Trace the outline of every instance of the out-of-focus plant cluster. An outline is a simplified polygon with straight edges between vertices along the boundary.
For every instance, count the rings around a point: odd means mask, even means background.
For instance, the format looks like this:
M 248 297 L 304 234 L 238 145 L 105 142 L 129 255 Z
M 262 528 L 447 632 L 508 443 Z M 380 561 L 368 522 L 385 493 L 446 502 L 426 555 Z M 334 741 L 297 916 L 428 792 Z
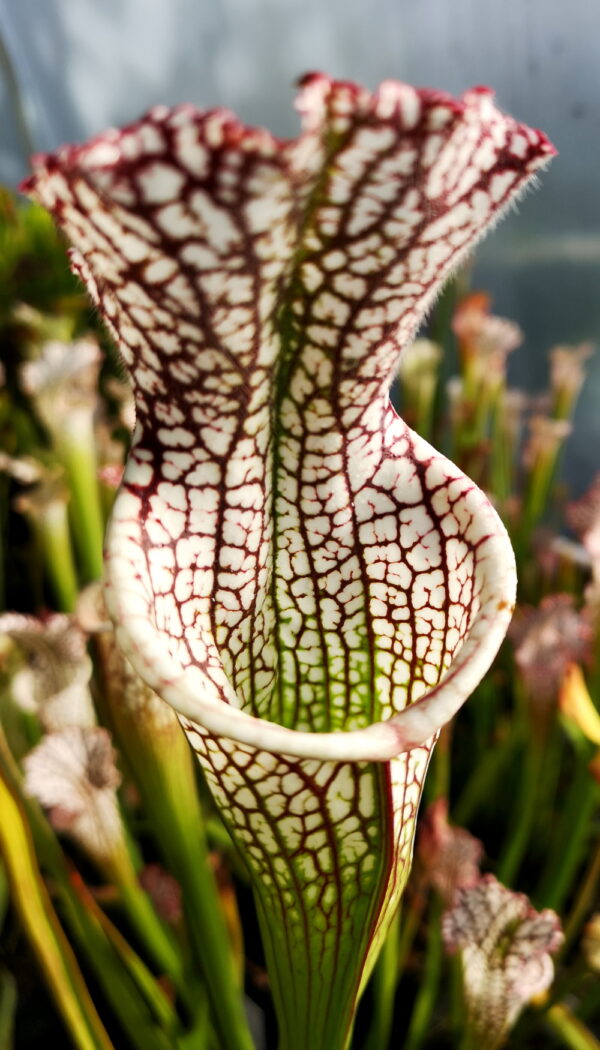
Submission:
M 123 465 L 133 418 L 131 398 L 114 356 L 66 262 L 47 215 L 4 194 L 0 199 L 0 324 L 3 364 L 0 393 L 0 535 L 2 550 L 0 641 L 0 857 L 0 1046 L 23 1050 L 66 1035 L 78 1049 L 237 1050 L 253 1046 L 241 1002 L 253 1016 L 255 1045 L 269 1050 L 277 1044 L 266 976 L 244 871 L 198 777 L 175 714 L 143 685 L 119 653 L 101 601 L 102 537 Z M 430 339 L 419 339 L 404 356 L 398 382 L 401 413 L 413 428 L 436 444 L 490 494 L 509 531 L 517 556 L 521 590 L 511 632 L 497 662 L 453 727 L 444 730 L 430 771 L 410 884 L 363 1001 L 352 1046 L 356 1050 L 474 1048 L 600 1047 L 600 713 L 600 476 L 577 500 L 557 472 L 591 346 L 551 348 L 547 390 L 533 397 L 509 386 L 506 363 L 526 337 L 514 322 L 494 316 L 488 297 L 458 284 L 448 290 L 432 319 Z

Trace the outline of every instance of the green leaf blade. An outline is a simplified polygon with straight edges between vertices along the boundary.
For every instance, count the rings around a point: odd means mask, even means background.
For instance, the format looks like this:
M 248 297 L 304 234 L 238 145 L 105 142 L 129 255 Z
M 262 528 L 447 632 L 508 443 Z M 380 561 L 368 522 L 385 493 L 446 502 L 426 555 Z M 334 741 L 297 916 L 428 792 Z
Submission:
M 410 868 L 415 820 L 430 749 L 417 749 L 387 764 L 326 763 L 275 756 L 202 735 L 188 726 L 189 737 L 204 766 L 210 788 L 247 859 L 255 889 L 271 980 L 281 1025 L 281 1046 L 289 1050 L 306 1046 L 307 1032 L 314 1047 L 343 1047 L 350 1032 L 357 1002 L 394 914 Z

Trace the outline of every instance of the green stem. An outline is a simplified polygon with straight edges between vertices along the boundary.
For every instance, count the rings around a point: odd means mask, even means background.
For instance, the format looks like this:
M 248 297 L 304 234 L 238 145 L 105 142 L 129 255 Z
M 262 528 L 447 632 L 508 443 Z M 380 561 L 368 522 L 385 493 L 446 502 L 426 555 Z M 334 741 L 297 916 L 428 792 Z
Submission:
M 57 500 L 48 504 L 44 511 L 31 522 L 38 536 L 42 550 L 45 570 L 56 600 L 57 608 L 63 612 L 72 612 L 75 606 L 79 589 L 72 551 L 67 508 L 65 501 Z
M 567 742 L 564 733 L 555 721 L 553 725 L 549 725 L 544 744 L 544 765 L 538 789 L 540 826 L 553 827 L 556 818 L 556 814 L 560 812 L 563 793 L 562 786 L 566 763 L 568 764 Z
M 427 381 L 421 384 L 419 392 L 420 396 L 417 403 L 417 423 L 415 428 L 418 434 L 426 440 L 431 441 L 432 437 L 434 418 L 435 394 L 437 379 L 436 375 L 431 378 L 427 377 Z
M 8 523 L 9 503 L 8 499 L 9 487 L 9 478 L 5 475 L 0 475 L 0 608 L 6 609 L 6 567 L 8 563 Z
M 114 1013 L 129 1038 L 133 1050 L 174 1050 L 172 1040 L 157 1027 L 146 1002 L 102 928 L 80 899 L 72 872 L 68 869 L 64 856 L 54 833 L 43 816 L 39 807 L 32 799 L 22 797 L 20 774 L 0 726 L 0 772 L 12 790 L 20 799 L 27 813 L 37 855 L 44 867 L 51 875 L 62 905 L 62 910 L 72 938 L 84 956 Z M 157 986 L 153 1005 L 162 991 Z M 176 1014 L 172 1012 L 173 1024 L 177 1022 Z M 197 1044 L 196 1050 L 205 1050 L 204 1046 Z
M 11 887 L 13 904 L 64 1022 L 78 1050 L 112 1050 L 112 1043 L 97 1012 L 71 946 L 58 920 L 39 869 L 31 835 L 22 801 L 8 779 L 1 770 L 0 775 L 0 807 L 4 816 L 0 825 L 0 849 L 6 865 Z
M 595 654 L 589 680 L 590 691 L 592 696 L 600 696 L 600 602 L 594 602 L 590 610 L 592 621 L 593 638 L 591 647 L 591 651 Z
M 532 828 L 535 818 L 538 793 L 537 789 L 543 763 L 543 750 L 540 742 L 534 737 L 525 750 L 522 777 L 514 815 L 509 830 L 509 835 L 497 868 L 497 879 L 508 887 L 513 884 L 522 862 L 529 842 Z
M 596 974 L 592 975 L 587 974 L 590 977 L 588 990 L 581 995 L 578 1006 L 578 1014 L 580 1019 L 584 1022 L 590 1018 L 594 1022 L 598 1015 L 598 982 Z
M 177 1016 L 157 984 L 153 995 L 149 997 L 147 989 L 152 977 L 145 969 L 143 962 L 138 958 L 134 974 L 130 967 L 126 967 L 100 925 L 73 893 L 63 874 L 59 873 L 58 885 L 67 921 L 73 937 L 90 965 L 107 1001 L 130 1039 L 132 1048 L 136 1050 L 174 1050 L 174 1030 L 178 1024 Z M 157 1026 L 156 1019 L 159 1013 L 167 1020 L 168 1033 Z M 140 979 L 144 971 L 143 988 Z M 162 1002 L 158 1008 L 160 998 Z
M 110 952 L 115 951 L 148 1005 L 156 1022 L 167 1032 L 175 1033 L 181 1025 L 174 1008 L 162 987 L 158 983 L 144 963 L 117 929 L 110 921 L 101 909 L 86 886 L 75 871 L 70 871 L 71 884 L 78 900 L 86 913 L 86 924 L 89 936 L 90 927 L 94 929 L 91 939 L 95 944 L 109 941 L 104 947 Z
M 381 1050 L 389 1045 L 393 1018 L 395 993 L 398 980 L 400 913 L 398 911 L 392 922 L 374 971 L 372 982 L 373 998 L 373 1020 L 369 1034 L 363 1050 Z
M 7 969 L 1 969 L 0 974 L 0 1046 L 8 1050 L 12 1050 L 14 1044 L 13 1040 L 14 1034 L 14 1022 L 17 1004 L 17 989 L 15 979 Z
M 531 469 L 527 482 L 524 495 L 520 526 L 515 541 L 515 548 L 520 557 L 525 557 L 530 543 L 532 533 L 542 518 L 551 500 L 552 484 L 556 475 L 557 467 L 565 438 L 558 439 L 546 450 L 539 453 Z
M 460 1040 L 458 1044 L 458 1050 L 481 1050 L 481 1044 L 478 1036 L 468 1024 L 463 1028 Z
M 570 946 L 578 932 L 584 920 L 594 907 L 598 896 L 598 890 L 600 883 L 600 846 L 593 856 L 591 862 L 580 886 L 573 906 L 564 925 L 564 943 L 562 947 L 562 953 Z
M 429 324 L 429 337 L 445 349 L 449 349 L 449 343 L 453 343 L 454 339 L 451 327 L 451 319 L 454 313 L 458 299 L 465 294 L 468 287 L 468 278 L 466 268 L 463 268 L 446 283 L 434 307 Z
M 182 956 L 170 930 L 165 926 L 155 910 L 149 897 L 139 884 L 136 870 L 129 851 L 123 846 L 107 865 L 107 875 L 117 886 L 124 911 L 140 941 L 160 973 L 169 977 L 182 1001 L 193 1017 L 197 1005 L 197 989 L 186 978 Z
M 198 836 L 195 847 L 186 852 L 175 868 L 179 876 L 183 895 L 185 911 L 195 958 L 202 961 L 201 971 L 206 981 L 215 1023 L 227 1047 L 233 1050 L 252 1050 L 253 1042 L 248 1026 L 237 975 L 234 966 L 228 932 L 225 923 L 213 872 L 210 866 L 207 853 L 203 850 Z
M 496 499 L 502 504 L 509 496 L 513 487 L 513 476 L 514 450 L 508 436 L 508 429 L 504 417 L 503 390 L 499 395 L 493 410 L 492 419 L 491 465 L 490 469 L 491 489 Z
M 70 512 L 76 546 L 85 580 L 89 582 L 102 578 L 103 572 L 103 551 L 104 529 L 103 513 L 97 477 L 97 460 L 95 451 L 93 427 L 91 418 L 85 421 L 84 433 L 81 432 L 83 422 L 79 421 L 77 433 L 66 433 L 59 443 L 58 453 L 66 471 L 71 495 Z
M 454 1043 L 458 1044 L 459 1035 L 463 1031 L 466 1012 L 463 989 L 463 980 L 462 961 L 459 953 L 448 958 L 448 962 L 450 979 L 449 983 L 450 1003 L 450 1026 Z
M 140 887 L 132 867 L 130 872 L 120 872 L 115 878 L 124 910 L 137 935 L 161 973 L 170 976 L 179 992 L 185 996 L 185 985 L 183 979 L 183 964 L 173 940 L 163 925 L 145 891 Z
M 105 708 L 108 719 L 132 772 L 158 843 L 169 869 L 181 886 L 183 905 L 195 967 L 205 980 L 215 1027 L 226 1050 L 252 1050 L 253 1042 L 247 1022 L 230 940 L 213 871 L 208 857 L 203 820 L 196 787 L 194 758 L 176 717 L 166 704 L 134 680 L 120 677 L 112 662 L 113 640 L 103 634 L 95 639 L 103 679 Z
M 194 1015 L 192 1028 L 178 1037 L 177 1044 L 177 1050 L 218 1050 L 219 1045 L 215 1042 L 210 1023 L 209 1005 L 206 993 L 199 996 Z
M 545 1016 L 545 1021 L 547 1025 L 563 1044 L 573 1050 L 600 1050 L 600 1042 L 593 1034 L 571 1011 L 563 1002 L 550 1007 Z
M 406 966 L 424 911 L 426 900 L 425 894 L 418 894 L 412 901 L 406 913 L 402 912 L 397 957 L 397 975 L 401 976 Z
M 431 783 L 433 789 L 431 797 L 431 801 L 441 798 L 447 799 L 450 791 L 450 782 L 452 739 L 452 723 L 448 723 L 441 731 L 433 757 L 433 776 L 428 779 Z
M 419 1050 L 425 1039 L 437 998 L 442 964 L 442 945 L 440 924 L 442 907 L 439 898 L 435 898 L 432 903 L 430 914 L 428 940 L 421 984 L 414 1005 L 404 1050 Z
M 524 501 L 522 516 L 523 538 L 526 543 L 531 533 L 543 514 L 548 502 L 548 497 L 557 458 L 553 455 L 541 459 L 537 462 L 532 472 Z
M 468 826 L 473 816 L 485 802 L 489 798 L 493 796 L 495 786 L 512 756 L 521 736 L 521 730 L 513 726 L 510 733 L 504 740 L 500 742 L 480 760 L 471 776 L 467 782 L 452 812 L 454 821 L 461 826 Z
M 580 754 L 578 764 L 559 822 L 555 840 L 558 848 L 550 854 L 535 897 L 545 906 L 560 911 L 571 886 L 573 878 L 584 856 L 592 821 L 598 806 L 599 792 L 587 768 L 587 747 L 586 754 Z

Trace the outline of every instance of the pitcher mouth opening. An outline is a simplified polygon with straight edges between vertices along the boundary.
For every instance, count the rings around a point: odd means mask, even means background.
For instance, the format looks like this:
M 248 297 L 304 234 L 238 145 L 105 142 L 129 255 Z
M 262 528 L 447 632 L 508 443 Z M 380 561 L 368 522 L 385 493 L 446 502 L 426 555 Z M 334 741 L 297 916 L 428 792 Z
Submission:
M 488 670 L 504 638 L 514 607 L 516 587 L 514 556 L 507 534 L 498 519 L 498 531 L 487 537 L 485 562 L 478 567 L 482 574 L 480 604 L 469 629 L 439 682 L 399 713 L 359 729 L 318 732 L 293 729 L 243 711 L 238 707 L 232 687 L 223 690 L 223 699 L 215 697 L 216 690 L 196 665 L 182 666 L 168 651 L 165 634 L 154 624 L 151 595 L 144 589 L 143 573 L 136 571 L 135 554 L 141 557 L 141 548 L 131 544 L 131 535 L 121 536 L 124 524 L 113 520 L 106 553 L 107 568 L 106 603 L 115 626 L 116 640 L 142 679 L 185 720 L 207 734 L 226 738 L 265 751 L 299 758 L 339 762 L 385 761 L 430 742 L 461 707 Z
M 125 472 L 131 485 L 118 496 L 108 547 L 108 602 L 121 647 L 145 682 L 201 731 L 271 752 L 328 761 L 383 761 L 428 743 L 461 706 L 491 664 L 508 624 L 515 594 L 514 558 L 505 531 L 482 493 L 472 487 L 448 496 L 460 471 L 429 447 L 417 449 L 378 396 L 395 376 L 400 356 L 446 278 L 554 153 L 545 136 L 501 114 L 480 88 L 457 99 L 387 81 L 373 94 L 347 83 L 313 75 L 303 81 L 301 133 L 288 144 L 242 125 L 224 110 L 157 109 L 128 127 L 36 161 L 36 173 L 24 188 L 52 212 L 73 245 L 72 262 L 104 317 L 133 379 L 139 427 Z M 282 606 L 267 609 L 261 625 L 270 648 L 261 664 L 256 592 L 267 592 L 272 545 L 299 555 L 300 568 L 281 568 L 269 595 L 275 604 L 288 581 L 306 576 L 321 632 L 315 643 L 301 593 L 291 595 L 295 622 L 275 638 L 267 614 L 283 625 Z M 323 691 L 324 718 L 312 718 L 314 689 L 301 695 L 304 718 L 296 718 L 294 700 L 310 682 L 307 670 L 320 661 L 328 672 L 340 652 L 340 723 L 332 717 L 334 690 Z M 363 667 L 345 657 L 362 655 L 350 609 L 354 598 L 360 606 L 357 627 L 372 626 Z M 277 674 L 285 717 L 280 725 L 262 704 Z M 398 646 L 398 660 L 379 667 L 384 636 Z M 341 518 L 328 492 L 330 471 L 340 478 Z M 333 521 L 336 527 L 331 558 L 315 560 Z M 266 496 L 293 510 L 273 524 Z M 428 522 L 441 545 L 434 562 L 427 552 Z M 420 552 L 405 574 L 395 571 L 413 546 Z M 356 559 L 345 580 L 337 570 L 347 551 Z M 242 522 L 240 488 L 257 513 Z M 280 673 L 284 656 L 304 653 L 289 673 Z M 328 587 L 337 599 L 323 628 Z M 425 641 L 428 675 L 415 665 L 426 660 L 415 643 Z M 375 703 L 364 710 L 358 683 Z M 213 624 L 230 632 L 222 648 Z M 138 455 L 137 504 L 131 464 Z M 239 709 L 243 690 L 255 706 Z M 197 536 L 182 554 L 176 543 Z M 421 608 L 433 616 L 415 626 Z M 467 561 L 454 558 L 462 540 Z M 234 577 L 244 563 L 245 584 Z M 259 539 L 260 554 L 245 541 Z M 460 610 L 452 624 L 447 609 Z M 441 583 L 430 577 L 441 566 Z

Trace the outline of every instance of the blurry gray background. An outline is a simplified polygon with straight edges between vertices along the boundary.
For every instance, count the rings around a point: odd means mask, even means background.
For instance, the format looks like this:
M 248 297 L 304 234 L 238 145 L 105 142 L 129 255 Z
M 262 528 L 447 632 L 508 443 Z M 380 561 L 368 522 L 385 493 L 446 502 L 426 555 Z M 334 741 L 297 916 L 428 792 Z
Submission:
M 544 384 L 546 351 L 552 344 L 589 339 L 600 345 L 600 0 L 318 0 L 0 0 L 2 127 L 0 131 L 0 180 L 13 185 L 27 172 L 27 153 L 87 137 L 112 124 L 128 122 L 156 102 L 229 106 L 248 122 L 266 125 L 280 135 L 294 135 L 299 125 L 292 108 L 293 84 L 300 74 L 312 68 L 374 86 L 387 76 L 458 93 L 475 84 L 486 83 L 495 88 L 500 106 L 549 135 L 561 154 L 543 176 L 541 189 L 529 195 L 479 249 L 474 284 L 492 291 L 495 311 L 516 318 L 527 335 L 526 345 L 511 360 L 512 379 L 533 389 Z M 575 493 L 600 467 L 600 353 L 597 349 L 577 415 L 577 433 L 566 454 L 565 471 Z

